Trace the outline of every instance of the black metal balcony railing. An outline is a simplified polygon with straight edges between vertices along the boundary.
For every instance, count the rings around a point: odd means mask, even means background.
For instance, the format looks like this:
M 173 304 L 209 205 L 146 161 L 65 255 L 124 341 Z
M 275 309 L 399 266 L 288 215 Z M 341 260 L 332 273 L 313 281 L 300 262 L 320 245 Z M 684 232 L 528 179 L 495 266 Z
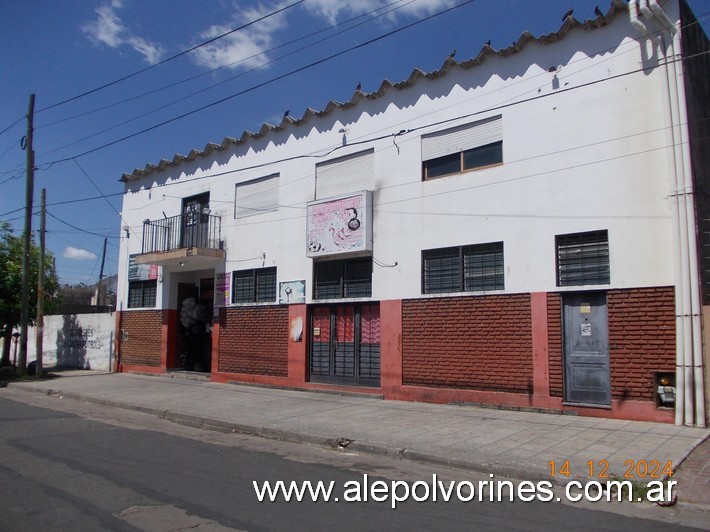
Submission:
M 154 220 L 144 220 L 143 233 L 142 254 L 168 251 L 192 247 L 222 249 L 221 232 L 221 218 L 207 213 L 189 212 L 181 215 Z

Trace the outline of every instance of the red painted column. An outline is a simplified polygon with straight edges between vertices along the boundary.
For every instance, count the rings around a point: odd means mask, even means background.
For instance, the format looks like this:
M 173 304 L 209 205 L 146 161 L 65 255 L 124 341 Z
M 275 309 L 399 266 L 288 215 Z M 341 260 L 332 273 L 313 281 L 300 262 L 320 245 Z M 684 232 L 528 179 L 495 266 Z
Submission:
M 402 386 L 402 300 L 396 300 L 380 301 L 381 345 L 380 344 L 381 367 L 380 386 L 385 397 L 392 396 L 398 388 Z
M 177 317 L 177 311 L 174 309 L 163 309 L 162 312 L 161 350 L 161 358 L 160 367 L 165 371 L 169 368 L 177 367 L 176 353 Z
M 307 304 L 291 304 L 289 307 L 289 331 L 288 354 L 288 379 L 295 385 L 303 385 L 306 381 L 306 364 L 307 358 L 306 354 L 308 333 Z
M 550 396 L 549 373 L 548 342 L 547 307 L 547 293 L 536 292 L 531 294 L 532 339 L 533 361 L 533 405 L 539 404 L 549 400 Z
M 211 360 L 210 373 L 213 374 L 218 372 L 219 366 L 220 332 L 221 313 L 225 312 L 225 307 L 215 307 L 213 311 L 211 338 Z

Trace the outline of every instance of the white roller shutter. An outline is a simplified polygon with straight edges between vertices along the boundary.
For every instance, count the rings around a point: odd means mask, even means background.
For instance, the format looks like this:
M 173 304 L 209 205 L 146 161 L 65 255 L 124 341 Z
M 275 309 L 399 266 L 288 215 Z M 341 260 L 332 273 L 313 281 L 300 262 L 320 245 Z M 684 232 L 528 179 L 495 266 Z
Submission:
M 235 188 L 235 218 L 241 218 L 278 210 L 279 204 L 279 174 L 274 174 L 265 177 L 242 183 L 237 184 Z
M 500 115 L 491 118 L 422 136 L 422 161 L 426 161 L 440 157 L 497 142 L 502 140 L 502 119 Z
M 316 165 L 316 200 L 347 194 L 363 190 L 373 190 L 375 185 L 374 172 L 374 149 L 369 150 L 321 163 Z

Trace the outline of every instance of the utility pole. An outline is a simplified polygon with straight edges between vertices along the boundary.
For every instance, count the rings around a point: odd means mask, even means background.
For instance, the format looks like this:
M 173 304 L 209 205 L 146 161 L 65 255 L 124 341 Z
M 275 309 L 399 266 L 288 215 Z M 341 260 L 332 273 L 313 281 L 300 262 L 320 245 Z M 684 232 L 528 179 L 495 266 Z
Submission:
M 27 131 L 25 148 L 27 152 L 26 187 L 26 207 L 24 229 L 24 238 L 22 264 L 21 307 L 20 334 L 20 349 L 18 361 L 19 375 L 24 375 L 26 371 L 27 357 L 27 344 L 29 313 L 29 288 L 30 266 L 30 251 L 34 181 L 33 123 L 35 95 L 31 93 L 29 102 Z
M 104 241 L 102 258 L 99 279 L 97 290 L 96 299 L 96 310 L 98 313 L 101 303 L 102 283 L 105 261 L 107 241 L 107 238 L 105 238 Z
M 44 273 L 45 263 L 45 244 L 46 222 L 46 189 L 41 189 L 41 207 L 40 230 L 39 238 L 40 240 L 40 250 L 38 274 L 37 308 L 36 341 L 36 367 L 35 378 L 39 379 L 42 375 L 43 352 L 44 314 L 44 285 L 45 277 Z

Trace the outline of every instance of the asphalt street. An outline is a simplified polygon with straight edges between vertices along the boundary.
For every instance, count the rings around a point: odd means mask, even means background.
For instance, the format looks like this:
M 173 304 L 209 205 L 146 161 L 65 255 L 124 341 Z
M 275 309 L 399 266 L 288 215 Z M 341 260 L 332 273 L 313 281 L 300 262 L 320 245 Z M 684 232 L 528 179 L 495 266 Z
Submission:
M 559 503 L 424 502 L 406 501 L 392 509 L 389 502 L 258 502 L 252 481 L 334 481 L 339 497 L 348 481 L 362 479 L 366 473 L 370 481 L 429 480 L 433 472 L 443 479 L 480 480 L 481 475 L 384 457 L 373 457 L 237 434 L 218 433 L 180 425 L 144 414 L 66 400 L 62 402 L 48 397 L 34 396 L 23 402 L 0 398 L 0 452 L 3 458 L 0 468 L 0 497 L 3 509 L 3 530 L 325 530 L 422 530 L 433 529 L 460 530 L 574 530 L 669 530 L 669 523 Z M 632 514 L 653 516 L 652 509 L 633 504 Z

